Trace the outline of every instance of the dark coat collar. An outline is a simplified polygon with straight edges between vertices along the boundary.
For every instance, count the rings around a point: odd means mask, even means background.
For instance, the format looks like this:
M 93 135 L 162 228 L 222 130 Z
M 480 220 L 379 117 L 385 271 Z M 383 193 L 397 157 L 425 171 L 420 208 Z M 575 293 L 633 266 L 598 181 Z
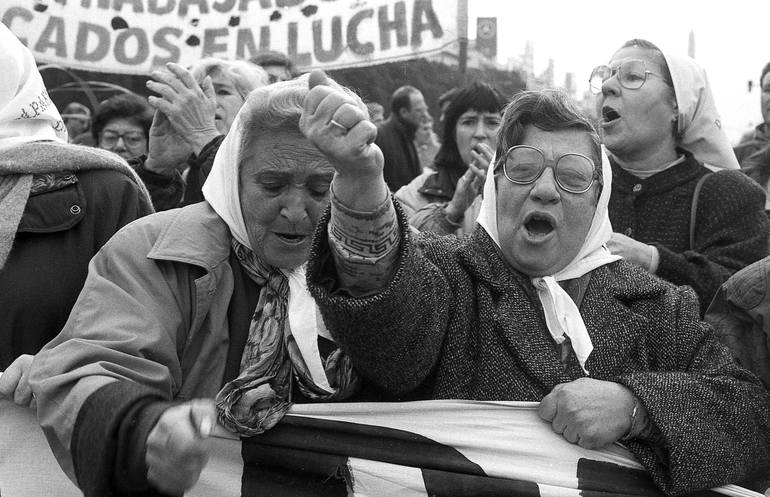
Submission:
M 383 123 L 391 127 L 396 130 L 405 137 L 408 141 L 413 141 L 416 133 L 417 127 L 408 122 L 402 120 L 394 114 L 390 114 L 392 115 Z
M 436 172 L 427 177 L 420 188 L 419 187 L 418 192 L 427 196 L 437 197 L 448 201 L 452 199 L 455 191 L 456 183 L 452 178 L 450 173 L 446 168 L 440 167 L 442 168 L 437 168 Z

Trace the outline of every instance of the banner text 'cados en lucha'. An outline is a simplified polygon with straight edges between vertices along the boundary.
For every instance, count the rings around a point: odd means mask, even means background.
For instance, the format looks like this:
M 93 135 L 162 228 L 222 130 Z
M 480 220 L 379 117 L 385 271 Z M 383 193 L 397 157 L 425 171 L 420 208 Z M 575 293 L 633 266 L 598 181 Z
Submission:
M 208 56 L 235 59 L 247 59 L 260 50 L 277 50 L 288 54 L 300 69 L 353 67 L 411 58 L 438 51 L 457 40 L 457 2 L 449 0 L 5 0 L 0 8 L 0 18 L 32 51 L 38 61 L 91 71 L 131 74 L 146 74 L 170 61 L 188 65 Z

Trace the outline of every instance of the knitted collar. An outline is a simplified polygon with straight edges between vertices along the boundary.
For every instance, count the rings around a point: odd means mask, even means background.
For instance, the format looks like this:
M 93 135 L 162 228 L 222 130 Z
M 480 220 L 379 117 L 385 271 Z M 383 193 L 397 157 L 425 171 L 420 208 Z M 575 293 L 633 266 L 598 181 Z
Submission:
M 685 160 L 685 155 L 679 155 L 675 160 L 671 161 L 664 165 L 656 169 L 635 169 L 628 167 L 623 167 L 626 171 L 641 179 L 646 179 L 656 174 L 671 168 L 679 164 Z
M 692 181 L 703 174 L 704 168 L 687 150 L 677 149 L 685 157 L 682 162 L 655 174 L 645 179 L 640 178 L 625 170 L 611 159 L 611 164 L 613 175 L 613 191 L 628 193 L 632 192 L 636 185 L 643 185 L 642 192 L 646 194 L 660 193 L 665 192 Z

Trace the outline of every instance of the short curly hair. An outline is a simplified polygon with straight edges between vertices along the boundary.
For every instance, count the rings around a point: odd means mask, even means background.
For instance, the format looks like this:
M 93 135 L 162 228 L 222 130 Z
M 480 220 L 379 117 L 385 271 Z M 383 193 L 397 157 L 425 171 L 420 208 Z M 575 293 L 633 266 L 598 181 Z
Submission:
M 100 103 L 94 114 L 93 118 L 91 131 L 94 138 L 98 143 L 100 133 L 110 121 L 117 118 L 124 118 L 138 125 L 143 129 L 146 139 L 149 140 L 149 132 L 153 118 L 153 110 L 145 98 L 134 93 L 122 93 L 109 98 Z
M 561 90 L 547 89 L 538 91 L 530 90 L 521 92 L 515 95 L 505 110 L 503 115 L 502 124 L 498 132 L 498 139 L 496 153 L 496 157 L 502 158 L 511 147 L 521 144 L 525 131 L 526 126 L 531 125 L 545 131 L 553 131 L 571 129 L 584 131 L 589 135 L 592 145 L 592 159 L 597 170 L 601 173 L 602 161 L 600 138 L 590 119 L 580 111 L 567 94 Z

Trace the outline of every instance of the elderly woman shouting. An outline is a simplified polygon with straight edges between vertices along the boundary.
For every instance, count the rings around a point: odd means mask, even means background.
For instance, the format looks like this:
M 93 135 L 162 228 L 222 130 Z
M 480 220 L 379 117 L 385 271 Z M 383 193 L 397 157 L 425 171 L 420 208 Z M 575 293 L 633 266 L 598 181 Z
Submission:
M 666 493 L 677 494 L 744 480 L 770 467 L 770 396 L 755 377 L 735 364 L 708 325 L 699 320 L 697 300 L 690 288 L 673 286 L 610 253 L 605 246 L 611 234 L 607 210 L 612 179 L 592 124 L 559 92 L 523 92 L 505 109 L 494 161 L 486 180 L 478 228 L 466 239 L 411 233 L 397 201 L 393 202 L 382 177 L 382 154 L 372 143 L 372 129 L 354 100 L 327 82 L 312 89 L 305 103 L 304 132 L 336 166 L 330 210 L 317 230 L 308 268 L 309 284 L 333 337 L 349 355 L 358 372 L 394 394 L 431 398 L 540 401 L 540 415 L 569 441 L 591 449 L 623 440 Z
M 609 151 L 613 174 L 613 183 L 609 211 L 614 233 L 609 244 L 611 251 L 675 284 L 692 286 L 700 300 L 701 313 L 705 311 L 720 285 L 735 272 L 767 255 L 770 225 L 764 211 L 765 197 L 762 190 L 739 171 L 711 171 L 717 169 L 738 169 L 738 163 L 721 125 L 704 70 L 691 58 L 664 53 L 647 40 L 630 40 L 612 56 L 609 64 L 594 68 L 591 79 L 592 90 L 597 93 L 602 115 L 600 126 L 603 143 Z
M 305 285 L 304 268 L 314 227 L 327 203 L 334 170 L 322 153 L 300 133 L 298 124 L 309 82 L 306 78 L 260 88 L 251 94 L 218 151 L 203 192 L 207 201 L 144 218 L 119 232 L 93 259 L 85 286 L 61 334 L 45 347 L 33 362 L 30 382 L 38 402 L 38 417 L 61 464 L 87 496 L 141 494 L 145 492 L 181 493 L 195 482 L 209 455 L 204 439 L 217 419 L 234 432 L 250 436 L 272 427 L 294 401 L 350 399 L 361 386 L 347 359 L 332 343 Z

